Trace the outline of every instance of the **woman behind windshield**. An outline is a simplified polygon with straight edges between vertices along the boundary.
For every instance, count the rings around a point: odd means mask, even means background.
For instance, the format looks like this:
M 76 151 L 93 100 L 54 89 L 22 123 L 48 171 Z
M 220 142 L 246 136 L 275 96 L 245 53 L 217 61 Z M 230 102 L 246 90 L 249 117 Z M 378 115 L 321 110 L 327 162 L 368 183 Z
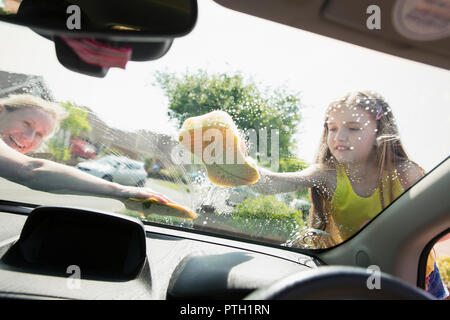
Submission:
M 166 197 L 147 188 L 141 188 L 125 186 L 98 178 L 71 167 L 48 160 L 33 158 L 25 155 L 36 150 L 58 130 L 60 123 L 67 115 L 65 109 L 57 103 L 47 101 L 35 96 L 24 94 L 22 95 L 14 95 L 0 99 L 0 176 L 10 181 L 24 185 L 32 189 L 49 192 L 92 195 L 119 199 L 138 198 L 144 199 L 153 197 L 165 204 L 169 201 Z

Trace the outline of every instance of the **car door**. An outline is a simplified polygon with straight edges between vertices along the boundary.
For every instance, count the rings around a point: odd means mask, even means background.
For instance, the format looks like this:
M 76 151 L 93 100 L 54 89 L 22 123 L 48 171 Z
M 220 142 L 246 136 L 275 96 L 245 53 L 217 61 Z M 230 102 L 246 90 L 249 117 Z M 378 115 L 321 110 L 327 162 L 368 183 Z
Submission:
M 134 167 L 135 178 L 136 184 L 141 183 L 145 183 L 147 177 L 147 173 L 145 170 L 143 165 L 141 164 L 136 164 Z
M 118 163 L 113 172 L 113 181 L 118 183 L 121 184 L 127 184 L 128 179 L 128 170 L 124 162 L 118 162 Z
M 130 185 L 136 185 L 138 180 L 139 180 L 138 171 L 135 164 L 129 163 L 130 164 L 126 164 L 127 176 L 127 183 Z

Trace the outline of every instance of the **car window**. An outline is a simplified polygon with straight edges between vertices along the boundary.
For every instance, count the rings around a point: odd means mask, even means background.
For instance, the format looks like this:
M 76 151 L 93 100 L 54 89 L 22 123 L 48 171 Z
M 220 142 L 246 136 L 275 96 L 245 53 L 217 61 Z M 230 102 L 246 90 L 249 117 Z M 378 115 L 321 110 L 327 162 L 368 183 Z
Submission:
M 449 299 L 450 275 L 450 232 L 440 237 L 428 253 L 425 271 L 425 289 L 435 297 L 438 299 Z
M 225 9 L 211 1 L 200 1 L 198 24 L 192 33 L 176 40 L 167 55 L 157 61 L 129 63 L 125 70 L 112 68 L 103 80 L 68 71 L 58 63 L 52 43 L 25 28 L 0 23 L 2 46 L 0 64 L 0 131 L 3 142 L 9 148 L 28 157 L 49 160 L 75 169 L 83 162 L 83 173 L 124 187 L 122 194 L 163 196 L 178 205 L 193 211 L 195 215 L 175 217 L 154 212 L 143 213 L 115 196 L 105 198 L 92 194 L 87 198 L 69 190 L 63 196 L 50 193 L 53 182 L 44 179 L 42 188 L 35 190 L 17 173 L 0 177 L 1 199 L 40 204 L 84 206 L 126 214 L 145 221 L 174 225 L 294 248 L 318 249 L 332 247 L 352 237 L 427 173 L 448 157 L 450 134 L 448 127 L 450 96 L 450 71 L 384 54 Z M 119 163 L 134 171 L 120 175 L 94 165 L 96 163 L 117 167 Z M 70 140 L 90 141 L 87 149 L 73 150 Z M 53 107 L 31 99 L 36 98 L 57 103 L 61 110 L 46 110 Z M 200 143 L 195 146 L 196 132 L 200 128 Z M 38 110 L 27 108 L 28 104 L 40 104 Z M 235 145 L 227 145 L 227 136 Z M 52 121 L 61 114 L 57 125 Z M 71 178 L 61 188 L 69 186 Z

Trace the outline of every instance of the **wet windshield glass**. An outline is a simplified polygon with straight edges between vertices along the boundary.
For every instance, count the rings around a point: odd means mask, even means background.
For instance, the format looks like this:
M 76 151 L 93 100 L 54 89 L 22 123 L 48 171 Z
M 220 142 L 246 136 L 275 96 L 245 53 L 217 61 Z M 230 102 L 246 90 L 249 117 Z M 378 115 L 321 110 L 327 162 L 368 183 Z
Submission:
M 0 186 L 1 199 L 37 204 L 81 206 L 127 214 L 146 221 L 229 235 L 278 245 L 313 249 L 331 247 L 353 236 L 411 186 L 448 156 L 450 89 L 450 73 L 445 70 L 405 60 L 228 10 L 212 2 L 200 1 L 199 19 L 193 33 L 176 40 L 165 57 L 151 62 L 128 63 L 126 69 L 111 69 L 103 80 L 68 71 L 58 63 L 52 42 L 25 28 L 1 23 L 0 96 L 1 169 Z
M 113 160 L 113 159 L 105 157 L 104 158 L 98 159 L 97 163 L 102 164 L 117 165 L 118 163 L 118 162 Z

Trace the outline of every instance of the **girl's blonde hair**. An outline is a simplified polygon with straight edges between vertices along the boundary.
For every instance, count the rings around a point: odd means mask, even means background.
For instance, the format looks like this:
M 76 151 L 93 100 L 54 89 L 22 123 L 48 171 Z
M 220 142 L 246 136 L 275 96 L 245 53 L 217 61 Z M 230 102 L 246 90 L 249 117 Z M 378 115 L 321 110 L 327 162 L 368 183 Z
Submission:
M 324 129 L 321 138 L 318 152 L 317 153 L 314 162 L 325 169 L 334 170 L 338 170 L 338 162 L 333 157 L 327 143 L 328 129 L 327 123 L 329 112 L 343 107 L 353 108 L 358 107 L 372 114 L 377 123 L 376 134 L 376 145 L 374 149 L 378 171 L 377 185 L 380 195 L 381 208 L 383 209 L 391 203 L 395 199 L 392 193 L 393 187 L 393 179 L 383 179 L 383 173 L 387 172 L 390 174 L 397 172 L 397 165 L 402 162 L 408 160 L 410 161 L 400 140 L 398 129 L 391 108 L 381 95 L 371 91 L 356 91 L 358 92 L 348 93 L 342 98 L 335 101 L 330 104 L 327 110 L 324 125 Z M 308 221 L 308 227 L 318 229 L 327 232 L 332 236 L 325 240 L 325 236 L 319 235 L 315 241 L 317 246 L 322 248 L 332 246 L 343 241 L 339 234 L 333 220 L 329 203 L 330 195 L 322 188 L 317 186 L 309 189 L 309 193 L 312 204 Z
M 18 95 L 10 95 L 5 98 L 0 98 L 0 105 L 3 105 L 8 112 L 12 112 L 21 108 L 39 108 L 50 114 L 55 120 L 55 125 L 52 131 L 48 133 L 44 140 L 51 138 L 55 132 L 59 130 L 61 121 L 65 119 L 68 115 L 68 112 L 58 103 L 48 101 L 43 99 L 39 97 L 28 94 L 22 94 Z

